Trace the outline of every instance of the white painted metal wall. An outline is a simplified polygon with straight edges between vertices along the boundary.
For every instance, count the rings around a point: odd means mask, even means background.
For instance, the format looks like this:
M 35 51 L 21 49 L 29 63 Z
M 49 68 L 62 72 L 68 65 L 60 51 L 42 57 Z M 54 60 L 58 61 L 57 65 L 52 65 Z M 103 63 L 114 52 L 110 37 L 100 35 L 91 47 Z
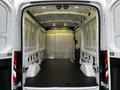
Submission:
M 44 57 L 45 46 L 45 42 L 46 32 L 31 16 L 25 12 L 23 18 L 23 68 L 29 68 L 29 67 L 37 62 L 37 65 L 39 65 L 42 61 Z M 27 74 L 29 69 L 23 72 L 23 83 L 25 83 L 25 79 L 28 75 Z
M 99 75 L 99 46 L 98 42 L 99 44 L 98 38 L 99 38 L 98 34 L 99 36 L 98 21 L 97 12 L 95 11 L 91 12 L 91 16 L 86 17 L 85 21 L 84 19 L 83 22 L 82 27 L 81 25 L 79 30 L 78 28 L 76 31 L 76 39 L 80 41 L 77 42 L 81 42 L 77 44 L 81 44 L 76 46 L 80 46 L 80 52 L 81 50 L 80 55 L 81 53 L 80 63 L 82 64 L 81 69 L 81 71 L 82 69 L 84 73 L 85 72 L 84 74 L 90 77 L 93 76 L 91 77 L 96 77 L 98 85 L 99 83 L 99 77 L 98 79 Z M 91 68 L 91 69 L 89 68 L 90 66 Z M 92 70 L 91 71 L 91 72 L 88 71 Z
M 23 57 L 23 65 L 24 67 L 28 67 L 29 65 L 30 64 L 36 61 L 36 60 L 40 60 L 38 59 L 43 57 L 43 53 L 45 49 L 45 37 L 46 33 L 42 27 L 37 24 L 37 22 L 33 19 L 26 13 L 24 13 L 24 15 L 23 22 L 24 20 L 23 28 L 24 26 L 23 33 L 23 54 L 24 52 Z

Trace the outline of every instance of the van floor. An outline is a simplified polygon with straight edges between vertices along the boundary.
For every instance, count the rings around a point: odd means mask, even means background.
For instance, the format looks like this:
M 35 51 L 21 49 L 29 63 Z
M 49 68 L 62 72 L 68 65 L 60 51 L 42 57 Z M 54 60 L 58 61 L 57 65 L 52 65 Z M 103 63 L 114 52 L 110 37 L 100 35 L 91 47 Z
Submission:
M 97 80 L 93 77 L 88 77 L 84 75 L 80 69 L 80 65 L 78 63 L 72 62 L 68 59 L 54 59 L 50 60 L 46 59 L 47 60 L 43 60 L 43 62 L 41 64 L 41 69 L 39 73 L 38 72 L 37 76 L 31 78 L 31 77 L 26 79 L 26 81 L 25 86 L 32 87 L 82 87 L 97 86 L 96 81 Z

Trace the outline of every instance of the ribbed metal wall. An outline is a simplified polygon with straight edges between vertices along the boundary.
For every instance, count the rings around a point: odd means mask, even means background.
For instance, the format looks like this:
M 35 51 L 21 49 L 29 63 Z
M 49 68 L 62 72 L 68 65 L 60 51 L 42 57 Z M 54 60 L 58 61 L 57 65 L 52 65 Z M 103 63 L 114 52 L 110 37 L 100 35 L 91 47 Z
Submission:
M 46 47 L 47 51 L 46 49 L 47 53 L 47 58 L 54 59 L 55 58 L 59 59 L 60 58 L 68 58 L 66 59 L 70 58 L 73 58 L 74 56 L 74 36 L 72 32 L 73 31 L 67 30 L 58 30 L 60 31 L 56 30 L 52 30 L 49 32 L 48 30 L 47 36 L 47 40 L 46 45 L 47 43 Z

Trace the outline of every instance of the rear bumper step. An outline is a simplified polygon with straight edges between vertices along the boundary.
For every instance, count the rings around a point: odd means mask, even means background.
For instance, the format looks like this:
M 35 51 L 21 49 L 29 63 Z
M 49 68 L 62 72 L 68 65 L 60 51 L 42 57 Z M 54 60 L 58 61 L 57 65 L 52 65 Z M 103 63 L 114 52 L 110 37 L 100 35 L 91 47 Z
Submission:
M 30 87 L 24 87 L 23 90 L 99 90 L 99 86 L 95 86 L 91 87 L 56 87 L 44 88 Z

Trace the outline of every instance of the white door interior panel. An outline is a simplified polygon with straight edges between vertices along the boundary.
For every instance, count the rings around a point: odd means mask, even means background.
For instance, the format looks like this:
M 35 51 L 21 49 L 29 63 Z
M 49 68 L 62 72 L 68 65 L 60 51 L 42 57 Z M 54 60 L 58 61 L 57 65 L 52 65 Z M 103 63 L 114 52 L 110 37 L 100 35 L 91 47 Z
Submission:
M 0 35 L 0 40 L 1 44 L 0 45 L 0 49 L 4 48 L 5 44 L 6 46 L 6 40 L 7 42 L 6 37 L 1 37 Z
M 115 25 L 114 23 L 115 27 L 115 30 L 114 28 L 115 32 L 115 43 L 118 49 L 119 48 L 120 50 L 120 42 L 119 44 L 120 38 L 120 24 L 119 17 L 120 19 L 119 15 L 120 17 L 120 11 L 119 13 L 120 7 L 120 1 L 119 4 L 115 6 L 115 8 L 113 12 L 114 14 L 114 21 Z
M 14 32 L 15 34 L 14 28 L 15 28 L 13 24 L 14 24 L 13 20 L 15 19 L 14 14 L 15 16 L 15 8 L 13 4 L 13 3 L 8 0 L 1 0 L 0 3 L 0 45 L 1 43 L 0 48 L 0 53 L 7 53 L 8 51 L 11 52 L 13 47 L 14 47 L 13 43 L 16 41 L 14 40 L 13 39 L 15 35 Z
M 0 41 L 1 45 L 0 43 L 0 49 L 4 48 L 5 47 L 7 43 L 6 44 L 7 40 L 7 38 L 6 40 L 7 36 L 6 33 L 7 35 L 7 27 L 8 13 L 7 8 L 4 3 L 0 2 Z
M 1 30 L 0 28 L 0 33 L 6 33 L 6 27 L 7 29 L 6 24 L 7 26 L 6 22 L 7 23 L 8 14 L 6 8 L 2 5 L 0 3 L 0 12 L 1 10 L 0 16 L 0 20 L 3 22 L 0 22 L 0 26 Z

